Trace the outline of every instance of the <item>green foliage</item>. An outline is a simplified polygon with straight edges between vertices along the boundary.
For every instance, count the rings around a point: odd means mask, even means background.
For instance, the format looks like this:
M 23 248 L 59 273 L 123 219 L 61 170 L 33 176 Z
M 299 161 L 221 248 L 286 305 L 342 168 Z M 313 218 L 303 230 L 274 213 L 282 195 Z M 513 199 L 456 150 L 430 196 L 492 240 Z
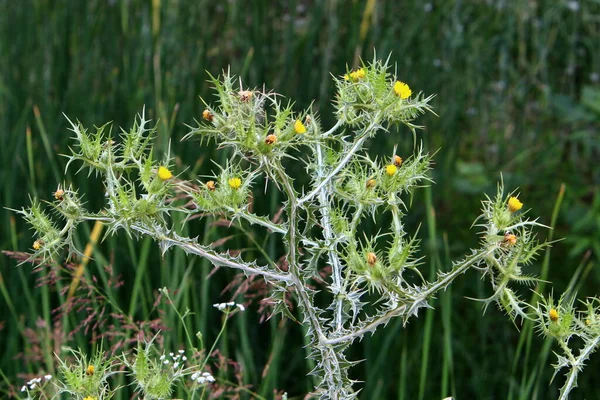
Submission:
M 111 376 L 117 373 L 116 358 L 106 358 L 104 353 L 99 349 L 90 359 L 84 354 L 79 351 L 72 351 L 75 361 L 70 363 L 59 359 L 59 371 L 63 378 L 60 380 L 61 386 L 57 394 L 67 394 L 78 400 L 89 399 L 89 398 L 101 400 L 110 399 L 114 394 L 109 385 L 108 380 Z
M 180 368 L 173 368 L 170 364 L 170 360 L 163 355 L 160 359 L 154 359 L 152 352 L 152 343 L 149 343 L 144 346 L 139 343 L 133 361 L 130 365 L 125 357 L 125 362 L 130 369 L 136 386 L 136 390 L 141 393 L 144 398 L 153 399 L 162 399 L 170 397 L 173 390 L 173 386 L 183 375 L 183 362 Z M 163 360 L 167 360 L 166 365 Z

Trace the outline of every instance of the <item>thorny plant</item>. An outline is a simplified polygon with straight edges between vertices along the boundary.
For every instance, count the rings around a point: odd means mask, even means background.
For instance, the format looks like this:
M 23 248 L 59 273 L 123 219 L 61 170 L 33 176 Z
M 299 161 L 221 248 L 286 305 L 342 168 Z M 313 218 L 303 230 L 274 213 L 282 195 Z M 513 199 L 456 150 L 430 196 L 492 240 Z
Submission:
M 223 356 L 216 350 L 216 346 L 224 331 L 231 316 L 245 310 L 244 306 L 233 302 L 213 304 L 223 315 L 221 330 L 209 350 L 206 348 L 201 332 L 197 332 L 194 339 L 190 335 L 186 321 L 189 311 L 181 314 L 172 303 L 168 290 L 164 288 L 159 290 L 172 306 L 184 328 L 189 348 L 158 354 L 162 334 L 158 333 L 150 340 L 139 340 L 135 350 L 118 355 L 107 355 L 100 346 L 90 358 L 80 351 L 69 349 L 70 356 L 58 357 L 58 376 L 55 380 L 49 373 L 41 377 L 35 376 L 20 387 L 19 393 L 12 393 L 13 397 L 29 399 L 48 399 L 63 395 L 79 400 L 107 400 L 113 398 L 121 387 L 111 387 L 109 381 L 114 375 L 125 373 L 131 377 L 131 383 L 141 398 L 151 400 L 171 398 L 177 386 L 186 393 L 188 398 L 194 398 L 197 394 L 201 399 L 210 398 L 239 398 L 240 393 L 244 392 L 260 399 L 264 399 L 243 385 L 239 365 Z M 227 378 L 231 366 L 237 383 L 230 381 Z M 216 379 L 212 374 L 213 369 L 219 372 Z M 283 394 L 277 398 L 285 398 Z
M 174 246 L 210 261 L 214 266 L 236 268 L 248 276 L 261 275 L 268 284 L 275 312 L 294 319 L 286 300 L 290 292 L 294 294 L 302 324 L 307 326 L 310 354 L 317 366 L 311 373 L 319 377 L 315 393 L 323 399 L 351 399 L 359 396 L 347 371 L 357 363 L 346 359 L 346 351 L 353 342 L 398 317 L 405 322 L 429 304 L 436 294 L 469 269 L 477 270 L 489 279 L 494 294 L 483 301 L 486 307 L 494 302 L 512 318 L 535 319 L 542 334 L 556 338 L 561 349 L 556 371 L 567 368 L 567 379 L 559 397 L 564 400 L 576 385 L 578 371 L 600 340 L 600 321 L 597 298 L 585 303 L 586 309 L 578 314 L 573 309 L 573 301 L 544 299 L 535 308 L 521 301 L 512 284 L 530 284 L 537 279 L 522 272 L 549 243 L 538 243 L 531 229 L 541 224 L 526 218 L 515 192 L 505 195 L 502 183 L 496 196 L 483 201 L 483 212 L 477 223 L 481 230 L 480 246 L 430 282 L 420 275 L 417 235 L 409 236 L 402 221 L 408 209 L 404 199 L 419 187 L 428 184 L 431 157 L 416 145 L 416 117 L 430 110 L 431 95 L 415 94 L 390 71 L 388 62 L 374 61 L 335 79 L 338 90 L 334 103 L 338 123 L 324 131 L 313 109 L 298 113 L 276 93 L 246 88 L 226 71 L 221 78 L 211 77 L 217 97 L 217 106 L 208 106 L 184 138 L 214 139 L 221 148 L 230 148 L 230 158 L 211 178 L 192 183 L 173 177 L 169 154 L 160 161 L 154 159 L 152 142 L 155 132 L 142 112 L 131 129 L 113 137 L 107 125 L 89 131 L 80 124 L 70 121 L 75 143 L 67 165 L 77 164 L 105 180 L 106 207 L 97 213 L 85 210 L 81 196 L 71 186 L 59 187 L 50 206 L 61 222 L 51 219 L 36 199 L 29 208 L 19 211 L 35 230 L 32 259 L 57 257 L 65 245 L 71 253 L 76 252 L 72 238 L 77 225 L 85 221 L 103 221 L 111 234 L 123 229 L 128 235 L 150 235 L 164 252 Z M 285 270 L 273 261 L 263 265 L 200 244 L 197 239 L 180 235 L 169 214 L 183 212 L 188 223 L 193 218 L 210 214 L 238 222 L 245 221 L 279 236 L 286 249 Z M 394 152 L 384 159 L 370 157 L 365 142 L 379 134 L 386 134 L 391 125 L 405 125 L 413 132 L 414 154 L 404 160 Z M 277 219 L 251 213 L 248 199 L 260 190 L 257 183 L 261 179 L 283 193 L 285 217 Z M 324 264 L 332 270 L 324 290 L 330 295 L 330 306 L 319 308 L 310 281 L 319 277 Z M 303 164 L 311 180 L 309 185 L 300 187 L 294 180 L 299 164 Z M 369 216 L 379 222 L 379 233 L 370 237 L 364 227 Z M 568 344 L 573 335 L 582 339 L 585 345 L 576 356 Z

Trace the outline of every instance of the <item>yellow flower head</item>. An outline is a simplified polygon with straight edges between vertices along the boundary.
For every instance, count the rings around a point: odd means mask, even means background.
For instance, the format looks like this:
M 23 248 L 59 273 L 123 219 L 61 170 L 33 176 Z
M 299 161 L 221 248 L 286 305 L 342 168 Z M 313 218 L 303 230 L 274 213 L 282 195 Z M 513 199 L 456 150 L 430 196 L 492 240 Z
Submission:
M 211 191 L 215 191 L 216 189 L 216 185 L 214 181 L 211 180 L 206 183 L 206 188 L 210 190 Z
M 304 124 L 299 120 L 296 120 L 294 124 L 294 130 L 296 134 L 302 134 L 306 132 L 306 128 Z
M 237 177 L 233 177 L 228 179 L 228 183 L 230 187 L 231 188 L 235 190 L 239 189 L 242 183 L 241 179 Z
M 162 166 L 161 165 L 158 169 L 158 170 L 157 174 L 160 180 L 165 181 L 172 178 L 173 176 L 171 172 L 166 167 Z
M 394 164 L 390 164 L 386 166 L 385 171 L 386 169 L 386 174 L 391 177 L 395 175 L 397 171 L 397 167 Z
M 344 75 L 344 79 L 347 81 L 351 81 L 355 82 L 366 77 L 366 72 L 364 68 L 361 68 L 357 70 Z
M 369 189 L 371 189 L 375 187 L 376 185 L 376 180 L 374 179 L 369 179 L 366 184 L 366 188 Z
M 522 208 L 523 204 L 518 198 L 513 196 L 514 197 L 510 197 L 508 201 L 508 207 L 509 211 L 513 213 L 520 210 Z
M 557 310 L 553 308 L 549 310 L 549 319 L 554 322 L 555 322 L 558 320 L 559 316 L 559 314 Z
M 96 400 L 96 398 L 91 396 L 88 396 L 83 399 L 84 400 Z
M 85 373 L 87 374 L 85 375 L 94 375 L 95 369 L 94 365 L 89 365 L 86 369 Z
M 412 92 L 409 86 L 405 83 L 400 81 L 396 81 L 394 85 L 393 89 L 396 95 L 400 97 L 402 99 L 406 99 L 412 95 Z
M 32 246 L 34 250 L 39 250 L 42 246 L 42 241 L 40 240 L 35 240 Z

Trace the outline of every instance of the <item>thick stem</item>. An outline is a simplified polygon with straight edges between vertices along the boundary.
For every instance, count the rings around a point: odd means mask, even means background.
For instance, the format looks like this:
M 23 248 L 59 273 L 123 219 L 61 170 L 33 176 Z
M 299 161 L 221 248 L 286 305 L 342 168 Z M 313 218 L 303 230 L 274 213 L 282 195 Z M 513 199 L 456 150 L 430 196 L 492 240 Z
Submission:
M 444 288 L 460 275 L 467 271 L 469 268 L 485 259 L 487 255 L 492 253 L 497 249 L 494 247 L 475 254 L 458 265 L 450 272 L 442 276 L 435 282 L 429 285 L 421 292 L 418 295 L 411 298 L 412 302 L 409 304 L 405 303 L 394 309 L 390 310 L 382 316 L 375 319 L 361 328 L 345 335 L 337 337 L 328 338 L 325 343 L 333 345 L 347 342 L 351 342 L 369 332 L 374 332 L 376 328 L 380 325 L 388 323 L 390 319 L 409 313 L 418 304 L 425 301 L 438 291 Z
M 334 317 L 336 330 L 341 330 L 343 323 L 343 299 L 345 290 L 342 284 L 342 266 L 335 250 L 334 235 L 330 219 L 330 201 L 333 190 L 330 181 L 328 184 L 323 186 L 319 194 L 319 200 L 321 208 L 321 223 L 323 230 L 324 239 L 328 247 L 328 255 L 329 263 L 332 268 L 332 273 L 333 283 L 330 288 L 334 296 Z M 324 167 L 322 149 L 321 145 L 318 141 L 316 146 L 317 164 L 318 168 L 317 173 L 317 179 L 324 179 Z
M 320 353 L 320 360 L 325 376 L 321 376 L 322 383 L 330 377 L 333 379 L 333 382 L 327 382 L 327 397 L 333 400 L 344 400 L 340 395 L 344 387 L 343 377 L 344 375 L 343 368 L 340 364 L 336 351 L 329 345 L 325 345 L 326 337 L 323 331 L 319 318 L 309 297 L 304 283 L 300 274 L 300 268 L 297 253 L 298 240 L 297 236 L 298 207 L 296 193 L 292 186 L 289 178 L 280 165 L 277 172 L 288 198 L 288 220 L 289 218 L 288 232 L 289 248 L 288 259 L 291 282 L 296 288 L 296 292 L 298 296 L 299 304 L 307 319 L 311 327 L 312 334 L 316 342 L 316 346 Z
M 189 253 L 203 257 L 210 261 L 214 266 L 222 266 L 241 270 L 249 275 L 257 274 L 261 275 L 270 280 L 291 283 L 291 275 L 289 274 L 276 272 L 273 268 L 253 266 L 253 265 L 240 262 L 225 254 L 221 254 L 207 248 L 187 239 L 182 238 L 173 233 L 168 235 L 139 224 L 132 224 L 131 229 L 142 234 L 150 236 L 155 239 L 180 248 Z M 85 218 L 88 220 L 97 220 L 108 223 L 114 221 L 109 217 L 98 217 L 90 216 Z

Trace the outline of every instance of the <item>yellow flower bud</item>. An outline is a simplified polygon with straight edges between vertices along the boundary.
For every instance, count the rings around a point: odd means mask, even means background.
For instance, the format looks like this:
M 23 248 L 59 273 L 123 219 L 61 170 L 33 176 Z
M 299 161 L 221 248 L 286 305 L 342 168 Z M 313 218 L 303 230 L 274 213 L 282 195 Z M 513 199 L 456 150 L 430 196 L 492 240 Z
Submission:
M 32 244 L 33 249 L 37 251 L 38 250 L 42 247 L 43 242 L 42 241 L 38 239 L 39 240 L 34 241 L 33 246 Z
M 229 178 L 228 180 L 229 187 L 235 190 L 239 189 L 242 183 L 241 179 L 237 177 L 233 177 L 235 178 Z
M 158 170 L 157 174 L 160 180 L 165 181 L 172 178 L 173 176 L 171 172 L 166 167 L 162 166 L 161 165 L 158 169 Z
M 559 318 L 559 314 L 557 310 L 553 308 L 549 310 L 549 318 L 552 322 L 556 322 Z
M 216 185 L 214 181 L 211 180 L 206 183 L 206 188 L 211 191 L 215 191 L 216 189 Z
M 393 164 L 389 164 L 388 166 L 387 164 L 385 171 L 386 169 L 386 174 L 391 177 L 395 175 L 397 171 L 397 167 Z
M 375 187 L 376 185 L 376 180 L 374 179 L 369 179 L 366 184 L 366 188 L 369 189 L 371 189 Z
M 349 74 L 345 74 L 343 78 L 347 81 L 351 81 L 355 82 L 366 77 L 366 72 L 364 68 L 359 68 L 358 70 L 350 72 Z
M 94 375 L 95 369 L 96 368 L 92 365 L 89 365 L 86 369 L 85 373 L 90 376 Z

